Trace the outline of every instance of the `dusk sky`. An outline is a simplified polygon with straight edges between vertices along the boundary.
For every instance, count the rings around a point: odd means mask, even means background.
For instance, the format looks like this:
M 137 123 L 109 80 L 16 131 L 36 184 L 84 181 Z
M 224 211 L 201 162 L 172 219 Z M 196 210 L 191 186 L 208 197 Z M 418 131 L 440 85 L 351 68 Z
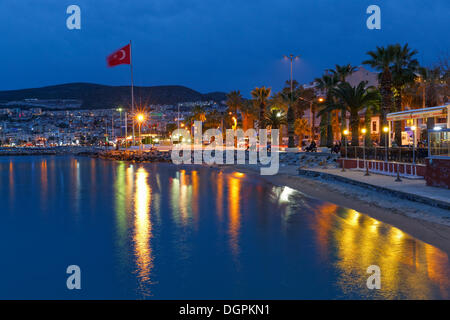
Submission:
M 136 85 L 184 85 L 201 92 L 241 90 L 246 97 L 253 87 L 265 85 L 278 90 L 289 77 L 289 63 L 282 59 L 282 55 L 292 53 L 301 55 L 301 59 L 295 63 L 294 76 L 301 83 L 310 82 L 327 68 L 349 63 L 358 66 L 366 57 L 366 52 L 380 45 L 408 42 L 412 48 L 419 49 L 419 61 L 426 65 L 435 64 L 440 54 L 447 52 L 450 44 L 448 17 L 450 12 L 450 2 L 446 0 L 389 0 L 347 0 L 343 1 L 321 0 L 228 0 L 163 0 L 141 1 L 106 0 L 49 0 L 35 1 L 27 0 L 15 1 L 9 0 L 0 2 L 0 25 L 2 41 L 0 90 L 5 90 L 44 86 L 72 82 L 88 82 L 116 85 L 128 85 L 130 81 L 129 67 L 124 65 L 107 69 L 105 58 L 109 54 L 133 40 L 133 60 Z M 366 8 L 373 3 L 381 7 L 382 30 L 368 30 L 366 26 Z M 81 7 L 81 30 L 68 30 L 66 26 L 66 9 L 71 3 Z

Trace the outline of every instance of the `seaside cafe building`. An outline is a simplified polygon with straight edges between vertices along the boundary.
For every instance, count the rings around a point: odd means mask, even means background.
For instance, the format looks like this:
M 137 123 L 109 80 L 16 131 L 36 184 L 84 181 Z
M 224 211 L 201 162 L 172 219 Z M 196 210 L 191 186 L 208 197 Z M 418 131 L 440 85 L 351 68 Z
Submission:
M 423 136 L 422 132 L 427 131 L 426 144 L 428 151 L 428 156 L 426 164 L 425 178 L 428 186 L 442 187 L 450 189 L 450 104 L 446 105 L 398 112 L 388 114 L 387 119 L 389 122 L 389 146 L 392 146 L 392 134 L 395 121 L 406 121 L 405 130 L 402 134 L 402 145 L 414 145 L 416 148 Z
M 402 132 L 402 145 L 414 145 L 416 148 L 421 141 L 422 143 L 423 132 L 425 131 L 431 134 L 431 139 L 427 138 L 425 140 L 437 143 L 441 143 L 435 139 L 439 136 L 439 140 L 443 139 L 444 145 L 450 130 L 450 103 L 448 105 L 417 109 L 391 113 L 387 114 L 387 120 L 389 123 L 389 146 L 392 146 L 394 127 L 394 121 L 405 121 L 405 131 Z M 428 146 L 432 146 L 429 142 Z M 441 133 L 438 136 L 437 132 Z

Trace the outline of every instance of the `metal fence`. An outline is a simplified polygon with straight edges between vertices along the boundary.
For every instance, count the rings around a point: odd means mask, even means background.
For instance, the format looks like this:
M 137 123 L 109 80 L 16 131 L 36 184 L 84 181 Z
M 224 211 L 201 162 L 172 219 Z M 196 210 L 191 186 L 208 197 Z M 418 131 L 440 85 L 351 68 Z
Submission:
M 347 151 L 344 145 L 341 149 L 341 156 L 354 159 L 364 159 L 364 153 L 365 155 L 365 159 L 369 160 L 373 160 L 386 161 L 392 161 L 406 163 L 413 163 L 413 153 L 415 158 L 415 163 L 420 164 L 424 164 L 425 160 L 428 156 L 428 148 L 415 148 L 414 153 L 413 148 L 403 147 L 374 147 L 368 148 L 352 146 L 347 146 Z

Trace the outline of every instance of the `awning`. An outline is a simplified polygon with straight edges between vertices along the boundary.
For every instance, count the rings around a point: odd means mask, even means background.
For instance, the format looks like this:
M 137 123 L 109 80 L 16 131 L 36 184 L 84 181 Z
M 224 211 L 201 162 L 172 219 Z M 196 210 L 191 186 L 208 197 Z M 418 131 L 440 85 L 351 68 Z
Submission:
M 440 117 L 447 117 L 448 109 L 450 105 L 446 105 L 444 106 L 440 106 L 427 108 L 417 109 L 399 112 L 391 113 L 387 114 L 387 121 L 398 121 L 403 120 L 423 118 Z

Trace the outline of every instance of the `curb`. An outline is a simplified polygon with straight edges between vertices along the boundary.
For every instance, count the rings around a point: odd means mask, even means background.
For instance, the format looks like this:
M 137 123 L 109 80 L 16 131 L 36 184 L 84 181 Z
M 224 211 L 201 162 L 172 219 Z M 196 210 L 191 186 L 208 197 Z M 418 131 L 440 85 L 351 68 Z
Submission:
M 303 176 L 312 177 L 316 178 L 317 177 L 332 181 L 338 181 L 366 188 L 372 190 L 381 192 L 386 194 L 393 195 L 399 198 L 404 199 L 440 208 L 446 210 L 450 210 L 450 203 L 418 195 L 395 190 L 383 187 L 377 186 L 343 177 L 327 173 L 320 172 L 301 169 L 298 169 L 298 174 Z

